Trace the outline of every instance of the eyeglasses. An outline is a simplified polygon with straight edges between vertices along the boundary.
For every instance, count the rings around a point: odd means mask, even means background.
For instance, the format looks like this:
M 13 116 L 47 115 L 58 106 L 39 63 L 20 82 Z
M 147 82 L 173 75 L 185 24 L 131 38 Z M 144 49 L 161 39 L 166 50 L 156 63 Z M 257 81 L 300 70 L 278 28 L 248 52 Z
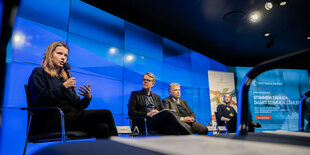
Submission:
M 143 79 L 143 83 L 145 81 L 149 82 L 153 82 L 153 80 L 149 79 Z

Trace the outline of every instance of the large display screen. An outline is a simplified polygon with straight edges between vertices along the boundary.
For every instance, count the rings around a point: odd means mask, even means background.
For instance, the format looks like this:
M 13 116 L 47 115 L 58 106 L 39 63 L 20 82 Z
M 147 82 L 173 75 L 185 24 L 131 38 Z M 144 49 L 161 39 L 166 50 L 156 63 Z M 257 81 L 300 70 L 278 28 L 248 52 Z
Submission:
M 308 72 L 305 70 L 278 69 L 264 72 L 252 81 L 249 91 L 249 104 L 250 116 L 253 121 L 261 123 L 263 127 L 254 129 L 256 132 L 267 131 L 283 130 L 290 131 L 298 131 L 299 109 L 299 104 L 301 99 L 305 92 L 306 92 L 310 89 Z M 237 72 L 237 78 L 240 83 L 240 78 L 246 74 L 238 74 L 239 73 L 244 73 L 251 68 L 237 67 L 236 70 Z

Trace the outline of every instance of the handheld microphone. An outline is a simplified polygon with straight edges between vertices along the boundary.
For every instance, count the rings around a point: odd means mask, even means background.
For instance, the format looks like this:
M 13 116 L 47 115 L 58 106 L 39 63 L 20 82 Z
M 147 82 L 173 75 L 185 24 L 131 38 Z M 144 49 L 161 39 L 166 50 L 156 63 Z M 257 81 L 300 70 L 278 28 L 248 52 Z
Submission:
M 64 63 L 63 66 L 64 69 L 67 74 L 68 78 L 71 78 L 72 77 L 71 74 L 70 70 L 71 68 L 69 64 L 68 63 Z
M 64 63 L 63 66 L 64 69 L 67 74 L 68 78 L 69 78 L 73 77 L 71 75 L 71 70 L 70 72 L 71 67 L 70 66 L 68 63 Z M 72 91 L 75 91 L 75 89 L 76 88 L 72 87 Z

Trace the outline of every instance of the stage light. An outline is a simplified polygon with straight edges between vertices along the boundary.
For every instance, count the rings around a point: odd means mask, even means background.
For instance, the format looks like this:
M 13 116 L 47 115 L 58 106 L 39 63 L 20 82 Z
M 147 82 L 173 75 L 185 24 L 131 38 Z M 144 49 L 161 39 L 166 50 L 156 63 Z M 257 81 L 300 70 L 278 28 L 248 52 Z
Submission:
M 259 13 L 261 12 L 255 11 L 250 14 L 250 18 L 249 18 L 251 22 L 255 23 L 259 21 L 261 18 L 261 14 Z
M 115 47 L 111 47 L 109 50 L 109 52 L 111 55 L 116 53 L 117 49 Z
M 281 3 L 280 1 L 280 6 L 283 6 L 287 4 L 287 1 L 282 1 Z
M 130 62 L 134 60 L 134 56 L 130 54 L 129 56 L 128 54 L 126 58 L 127 62 Z
M 309 37 L 308 35 L 307 40 L 310 40 L 310 36 Z
M 266 37 L 270 36 L 272 34 L 269 32 L 267 32 L 263 35 Z
M 265 9 L 269 11 L 270 10 L 272 9 L 273 5 L 271 2 L 266 2 L 265 5 Z
M 18 31 L 16 31 L 13 36 L 13 46 L 16 48 L 22 47 L 25 43 L 26 42 L 26 38 L 24 34 L 22 32 Z

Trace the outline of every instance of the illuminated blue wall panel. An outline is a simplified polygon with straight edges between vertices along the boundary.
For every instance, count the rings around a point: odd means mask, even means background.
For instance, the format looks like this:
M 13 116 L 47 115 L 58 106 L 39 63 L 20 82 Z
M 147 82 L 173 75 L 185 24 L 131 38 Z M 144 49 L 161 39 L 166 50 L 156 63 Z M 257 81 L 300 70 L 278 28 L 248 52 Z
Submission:
M 185 70 L 187 69 L 177 67 L 166 63 L 164 63 L 164 81 L 169 84 L 174 82 L 178 83 L 182 86 L 187 87 L 192 87 L 191 72 L 190 70 Z
M 208 75 L 208 70 L 212 70 L 211 59 L 200 54 L 196 52 L 192 51 L 191 55 L 192 71 L 192 86 L 195 88 L 209 88 Z
M 69 56 L 69 60 L 72 70 L 75 71 L 93 75 L 102 76 L 119 80 L 123 80 L 123 50 L 114 46 L 93 40 L 73 34 L 69 33 L 68 40 L 68 45 L 70 49 Z
M 217 61 L 213 60 L 211 60 L 212 70 L 219 71 L 227 72 L 227 66 Z
M 203 124 L 206 125 L 206 123 L 211 121 L 212 119 L 211 115 L 210 100 L 209 94 L 208 94 L 204 96 L 202 95 L 193 95 L 193 107 L 192 109 L 195 113 L 198 121 Z
M 10 109 L 3 111 L 2 115 L 1 134 L 0 138 L 1 144 L 0 154 L 22 154 L 23 148 L 24 142 L 25 144 L 27 121 L 27 112 L 25 111 Z M 26 101 L 26 97 L 24 88 L 24 84 L 28 84 L 28 79 L 33 69 L 38 66 L 30 64 L 24 63 L 16 62 L 7 63 L 7 71 L 5 87 L 5 92 L 3 104 L 3 107 L 27 107 Z
M 70 5 L 70 0 L 21 0 L 17 15 L 37 22 L 51 26 L 58 28 L 58 29 L 67 30 L 68 24 Z
M 41 64 L 45 51 L 47 47 L 51 42 L 56 41 L 64 41 L 65 43 L 68 34 L 64 31 L 48 26 L 35 22 L 19 17 L 16 18 L 16 23 L 13 30 L 13 36 L 12 46 L 9 47 L 13 49 L 8 49 L 7 54 L 7 61 L 15 60 L 17 61 L 28 62 L 37 64 Z
M 110 109 L 113 113 L 114 114 L 122 114 L 121 108 L 119 107 L 122 107 L 122 81 L 114 80 L 109 79 L 96 76 L 92 76 L 79 73 L 72 72 L 72 76 L 76 78 L 77 87 L 76 87 L 76 91 L 78 91 L 77 88 L 85 84 L 87 85 L 91 83 L 92 96 L 92 100 L 90 105 L 89 105 L 87 109 Z
M 146 56 L 136 54 L 131 52 L 125 51 L 124 54 L 124 80 L 127 82 L 138 84 L 141 84 L 142 75 L 147 72 L 152 72 L 155 76 L 156 82 L 156 86 L 158 86 L 162 85 L 160 81 L 163 81 L 163 65 L 162 61 L 160 61 L 146 57 Z
M 162 61 L 163 57 L 162 46 L 162 37 L 158 35 L 144 29 L 128 22 L 126 22 L 125 27 L 125 49 L 129 51 L 132 51 L 140 55 L 147 56 L 147 57 L 155 59 L 159 61 Z
M 106 43 L 116 46 L 123 49 L 124 33 L 124 20 L 121 19 L 115 16 L 94 7 L 81 1 L 77 0 L 72 0 L 70 20 L 69 27 L 69 32 L 81 35 L 85 37 L 100 41 Z
M 164 59 L 164 63 L 167 63 L 184 69 L 191 70 L 191 55 L 190 57 L 191 50 L 183 46 L 168 39 L 164 38 L 163 41 Z

